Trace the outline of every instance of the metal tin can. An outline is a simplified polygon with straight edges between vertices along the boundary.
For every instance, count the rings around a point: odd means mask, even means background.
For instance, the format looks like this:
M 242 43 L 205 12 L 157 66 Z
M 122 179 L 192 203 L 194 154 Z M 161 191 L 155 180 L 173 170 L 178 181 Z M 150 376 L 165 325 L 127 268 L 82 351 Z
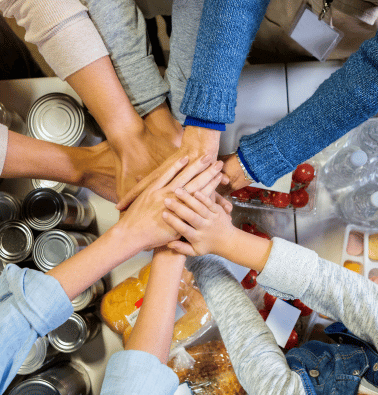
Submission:
M 10 220 L 15 220 L 20 218 L 21 208 L 21 201 L 17 198 L 8 193 L 4 192 L 0 192 L 0 222 L 2 222 Z
M 68 146 L 79 146 L 85 135 L 84 131 L 85 127 L 85 117 L 84 110 L 74 98 L 68 95 L 61 93 L 50 93 L 39 98 L 32 106 L 27 115 L 27 126 L 29 136 L 39 139 Z
M 36 265 L 41 271 L 46 272 L 50 270 L 88 246 L 91 242 L 86 235 L 76 232 L 68 232 L 61 230 L 56 229 L 44 232 L 37 237 L 34 244 L 33 253 L 33 259 Z
M 31 254 L 34 242 L 34 237 L 30 228 L 24 223 L 21 221 L 15 220 L 13 221 L 8 221 L 0 224 L 0 259 L 6 263 L 17 263 L 23 261 Z
M 44 395 L 87 395 L 90 393 L 91 385 L 88 373 L 85 371 L 84 367 L 76 363 L 65 361 L 67 362 L 60 362 L 47 370 L 24 381 L 16 385 L 8 395 L 29 395 L 33 394 Z
M 0 123 L 6 126 L 11 130 L 17 132 L 21 134 L 25 134 L 27 133 L 27 129 L 24 121 L 20 115 L 17 112 L 8 110 L 4 105 L 5 104 L 0 103 Z
M 58 351 L 50 345 L 48 338 L 45 336 L 41 338 L 38 338 L 32 347 L 28 355 L 17 373 L 17 374 L 22 375 L 27 375 L 32 373 L 38 370 L 47 364 L 53 361 L 53 360 L 58 353 Z
M 0 259 L 0 275 L 1 275 L 6 266 L 6 263 L 4 262 Z
M 75 312 L 82 310 L 94 304 L 105 292 L 105 282 L 101 279 L 98 281 L 82 293 L 72 300 L 72 304 Z
M 72 195 L 64 193 L 60 194 L 53 190 L 48 188 L 41 188 L 30 192 L 24 199 L 22 207 L 22 214 L 25 221 L 31 228 L 42 231 L 51 229 L 55 227 L 66 229 L 73 229 L 82 230 L 88 227 L 95 217 L 95 213 L 92 205 L 88 202 L 81 201 Z
M 67 193 L 75 196 L 76 195 L 81 191 L 80 187 L 68 184 L 55 181 L 38 179 L 31 179 L 31 183 L 34 189 L 47 188 L 52 189 L 59 193 Z
M 71 353 L 78 350 L 86 343 L 93 339 L 101 330 L 101 322 L 98 317 L 91 313 L 81 314 L 73 313 L 67 321 L 59 327 L 48 334 L 48 338 L 51 345 L 57 350 L 64 353 Z

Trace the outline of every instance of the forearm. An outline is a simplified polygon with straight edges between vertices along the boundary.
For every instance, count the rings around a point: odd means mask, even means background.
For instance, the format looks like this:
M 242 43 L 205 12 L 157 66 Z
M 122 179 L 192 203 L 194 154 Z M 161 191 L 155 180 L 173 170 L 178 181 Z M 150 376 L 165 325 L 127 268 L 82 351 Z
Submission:
M 294 111 L 275 124 L 264 129 L 255 134 L 242 137 L 240 141 L 240 147 L 249 167 L 263 184 L 270 186 L 280 177 L 295 169 L 297 165 L 312 157 L 336 140 L 378 112 L 378 64 L 378 34 L 373 38 L 364 42 L 358 51 L 350 57 L 343 67 L 331 75 L 329 79 L 324 82 L 310 98 Z
M 344 323 L 347 328 L 357 336 L 377 346 L 378 332 L 378 314 L 376 302 L 378 295 L 377 285 L 362 276 L 331 262 L 319 258 L 315 252 L 281 239 L 274 237 L 272 250 L 268 261 L 264 269 L 257 278 L 257 282 L 271 293 L 287 299 L 293 299 L 298 298 L 312 309 Z
M 241 384 L 247 393 L 270 395 L 277 394 L 304 394 L 302 383 L 298 375 L 291 371 L 271 332 L 252 303 L 243 290 L 238 282 L 223 265 L 222 258 L 211 255 L 188 259 L 187 265 L 189 270 L 193 271 L 196 281 L 213 317 L 216 321 L 236 374 Z
M 126 140 L 125 130 L 130 129 L 135 130 L 135 123 L 140 123 L 142 128 L 142 121 L 133 107 L 117 77 L 109 57 L 106 56 L 94 62 L 73 74 L 67 77 L 67 81 L 78 94 L 81 98 L 104 132 L 113 148 L 117 148 L 118 143 Z
M 128 259 L 140 252 L 144 248 L 139 237 L 133 236 L 132 230 L 120 229 L 114 226 L 94 242 L 84 249 L 48 272 L 47 274 L 57 279 L 66 293 L 70 300 L 72 300 L 90 286 L 114 268 Z
M 162 363 L 166 364 L 168 359 L 172 338 L 174 322 L 179 286 L 183 268 L 185 263 L 185 257 L 168 250 L 163 250 L 156 253 L 153 259 L 148 283 L 145 295 L 139 316 L 125 347 L 126 350 L 138 350 L 146 352 L 156 356 Z

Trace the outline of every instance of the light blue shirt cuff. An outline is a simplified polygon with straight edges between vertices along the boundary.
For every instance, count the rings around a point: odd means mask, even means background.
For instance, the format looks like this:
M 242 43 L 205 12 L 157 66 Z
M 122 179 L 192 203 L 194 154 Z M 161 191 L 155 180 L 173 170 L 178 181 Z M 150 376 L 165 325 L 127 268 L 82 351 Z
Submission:
M 146 352 L 134 350 L 126 350 L 113 354 L 108 363 L 102 388 L 101 395 L 119 395 L 123 394 L 134 395 L 167 395 L 174 394 L 178 387 L 179 383 L 178 376 L 168 367 L 160 362 L 157 357 Z

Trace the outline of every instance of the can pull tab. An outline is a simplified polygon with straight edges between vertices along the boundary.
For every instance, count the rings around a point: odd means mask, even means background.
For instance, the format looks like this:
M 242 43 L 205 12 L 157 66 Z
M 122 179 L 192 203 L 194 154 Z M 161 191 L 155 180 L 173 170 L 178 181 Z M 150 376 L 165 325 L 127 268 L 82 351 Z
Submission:
M 317 19 L 322 20 L 325 16 L 326 14 L 329 10 L 331 6 L 331 4 L 333 0 L 323 0 L 323 7 L 319 15 L 319 18 Z

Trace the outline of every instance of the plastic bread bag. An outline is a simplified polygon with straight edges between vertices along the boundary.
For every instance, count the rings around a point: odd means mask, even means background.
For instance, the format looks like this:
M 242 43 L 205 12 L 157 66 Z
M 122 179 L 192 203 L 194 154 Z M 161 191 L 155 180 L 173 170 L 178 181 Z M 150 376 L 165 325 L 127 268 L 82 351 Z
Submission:
M 181 384 L 186 382 L 190 388 L 193 394 L 200 395 L 213 395 L 236 394 L 241 395 L 246 393 L 239 383 L 231 364 L 229 356 L 223 343 L 221 340 L 213 340 L 203 344 L 187 348 L 187 352 L 195 362 L 190 368 L 182 367 L 182 360 L 177 361 L 177 358 L 182 358 L 182 354 L 180 353 L 170 360 L 168 364 L 178 376 Z

